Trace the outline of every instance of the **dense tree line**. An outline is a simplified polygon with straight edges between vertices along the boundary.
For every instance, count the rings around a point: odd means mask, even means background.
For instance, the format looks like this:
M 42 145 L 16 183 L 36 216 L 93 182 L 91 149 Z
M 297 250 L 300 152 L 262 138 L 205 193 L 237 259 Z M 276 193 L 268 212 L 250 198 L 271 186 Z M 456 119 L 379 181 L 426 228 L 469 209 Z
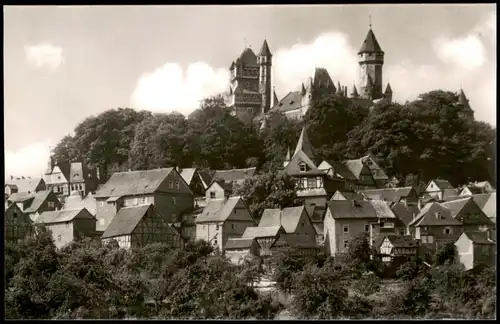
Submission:
M 259 273 L 259 265 L 250 259 L 240 266 L 233 265 L 223 256 L 213 254 L 213 248 L 204 241 L 191 242 L 182 250 L 172 249 L 162 244 L 152 244 L 139 249 L 128 250 L 120 249 L 116 242 L 104 244 L 97 240 L 87 240 L 71 243 L 57 251 L 50 232 L 41 228 L 36 237 L 29 237 L 18 243 L 7 243 L 5 247 L 5 312 L 8 319 L 118 319 L 133 318 L 182 319 L 253 318 L 272 319 L 280 309 L 281 305 L 267 296 L 260 296 L 252 286 Z
M 319 163 L 324 159 L 336 161 L 359 157 L 371 153 L 386 170 L 389 176 L 395 175 L 402 183 L 427 181 L 438 176 L 450 180 L 454 186 L 464 184 L 469 180 L 495 180 L 494 171 L 496 155 L 496 130 L 486 123 L 460 118 L 456 94 L 438 90 L 420 95 L 418 99 L 403 105 L 396 103 L 386 106 L 376 106 L 371 110 L 357 106 L 352 100 L 338 95 L 323 97 L 309 109 L 303 121 L 292 120 L 277 112 L 266 118 L 267 128 L 261 130 L 255 125 L 247 125 L 238 120 L 225 105 L 223 96 L 208 98 L 187 118 L 179 113 L 159 114 L 127 108 L 109 110 L 97 116 L 89 117 L 76 127 L 74 136 L 65 136 L 54 150 L 58 160 L 80 160 L 90 167 L 100 167 L 104 176 L 118 170 L 146 169 L 177 165 L 183 167 L 199 166 L 214 169 L 257 166 L 265 171 L 275 171 L 281 167 L 288 149 L 293 152 L 301 128 L 305 121 L 315 153 L 315 162 Z

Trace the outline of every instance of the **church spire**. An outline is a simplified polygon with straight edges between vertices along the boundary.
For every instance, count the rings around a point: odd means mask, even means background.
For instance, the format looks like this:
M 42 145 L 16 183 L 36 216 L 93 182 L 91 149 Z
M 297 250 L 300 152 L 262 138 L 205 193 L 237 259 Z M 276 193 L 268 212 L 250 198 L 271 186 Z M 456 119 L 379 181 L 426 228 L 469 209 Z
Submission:
M 369 53 L 384 53 L 381 48 L 371 28 L 371 22 L 370 24 L 370 28 L 364 41 L 358 53 L 358 54 Z
M 301 94 L 303 97 L 306 93 L 306 89 L 304 85 L 304 83 L 302 83 L 301 86 Z
M 275 90 L 275 87 L 273 87 L 273 97 L 274 103 L 273 101 L 273 106 L 277 105 L 279 101 Z
M 310 159 L 313 159 L 313 153 L 311 144 L 307 135 L 306 129 L 305 125 L 302 129 L 294 154 L 294 156 L 300 151 L 301 151 L 307 155 Z

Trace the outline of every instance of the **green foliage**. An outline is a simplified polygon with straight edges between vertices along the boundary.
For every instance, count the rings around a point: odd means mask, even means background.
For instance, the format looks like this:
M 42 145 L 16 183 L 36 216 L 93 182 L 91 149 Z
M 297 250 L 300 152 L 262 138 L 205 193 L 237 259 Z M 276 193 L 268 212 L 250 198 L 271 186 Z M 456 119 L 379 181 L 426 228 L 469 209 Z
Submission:
M 454 242 L 448 242 L 440 247 L 436 252 L 436 258 L 435 256 L 436 261 L 436 265 L 445 265 L 443 264 L 448 263 L 452 264 L 456 262 L 457 257 L 457 251 Z
M 373 294 L 379 290 L 380 288 L 381 281 L 379 277 L 373 273 L 371 272 L 366 272 L 362 274 L 363 275 L 359 279 L 354 281 L 352 286 L 356 291 L 365 296 L 368 296 Z
M 269 208 L 283 208 L 293 206 L 297 196 L 295 186 L 295 180 L 290 176 L 284 173 L 270 173 L 259 174 L 247 179 L 239 186 L 235 188 L 235 195 L 242 196 L 255 220 L 259 220 L 264 209 Z

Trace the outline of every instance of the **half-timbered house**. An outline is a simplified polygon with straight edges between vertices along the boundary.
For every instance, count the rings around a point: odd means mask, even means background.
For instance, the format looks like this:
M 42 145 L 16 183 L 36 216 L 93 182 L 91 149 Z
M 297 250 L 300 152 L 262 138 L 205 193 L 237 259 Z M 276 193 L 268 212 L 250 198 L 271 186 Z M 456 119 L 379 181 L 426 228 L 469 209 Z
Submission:
M 5 241 L 10 242 L 15 242 L 26 237 L 29 234 L 33 232 L 33 224 L 30 218 L 27 214 L 24 214 L 17 204 L 12 204 L 4 211 L 4 222 L 5 226 L 4 230 L 5 236 Z

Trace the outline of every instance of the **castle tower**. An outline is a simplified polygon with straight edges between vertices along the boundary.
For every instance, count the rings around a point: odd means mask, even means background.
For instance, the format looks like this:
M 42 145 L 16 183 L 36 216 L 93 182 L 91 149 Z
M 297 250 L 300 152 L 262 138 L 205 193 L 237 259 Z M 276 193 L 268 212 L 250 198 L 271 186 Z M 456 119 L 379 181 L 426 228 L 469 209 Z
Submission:
M 271 107 L 271 100 L 272 96 L 271 87 L 271 73 L 272 59 L 272 55 L 270 51 L 266 40 L 264 40 L 262 47 L 258 55 L 258 63 L 260 67 L 259 74 L 259 92 L 262 97 L 261 110 L 261 114 L 267 113 Z
M 389 83 L 388 82 L 386 89 L 384 93 L 384 96 L 388 102 L 388 103 L 392 103 L 392 98 L 393 92 L 391 87 Z
M 353 86 L 353 90 L 350 95 L 352 99 L 353 98 L 357 98 L 359 97 L 356 86 L 354 84 Z
M 360 67 L 360 75 L 361 97 L 373 100 L 383 98 L 382 85 L 382 79 L 384 59 L 384 54 L 371 28 L 371 23 L 370 28 L 366 37 L 358 53 L 358 60 Z M 371 84 L 369 83 L 371 78 Z
M 474 115 L 474 111 L 471 108 L 469 104 L 469 100 L 465 95 L 463 89 L 460 89 L 460 92 L 458 97 L 458 101 L 457 106 L 461 109 L 460 116 L 464 118 L 471 119 L 473 119 Z

